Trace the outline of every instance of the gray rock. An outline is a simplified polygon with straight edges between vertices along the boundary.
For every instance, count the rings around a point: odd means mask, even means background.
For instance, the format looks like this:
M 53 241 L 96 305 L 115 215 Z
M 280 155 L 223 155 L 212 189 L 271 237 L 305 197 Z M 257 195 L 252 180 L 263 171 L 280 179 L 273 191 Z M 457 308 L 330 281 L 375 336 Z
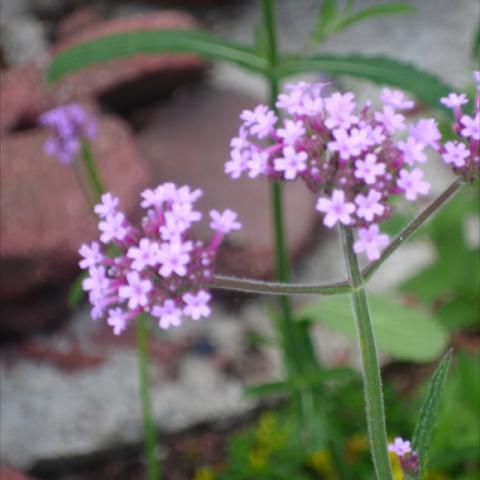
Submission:
M 0 43 L 2 46 L 2 51 L 7 64 L 14 65 L 43 56 L 47 55 L 47 40 L 45 31 L 43 25 L 36 19 L 26 16 L 6 16 L 1 20 L 0 27 Z

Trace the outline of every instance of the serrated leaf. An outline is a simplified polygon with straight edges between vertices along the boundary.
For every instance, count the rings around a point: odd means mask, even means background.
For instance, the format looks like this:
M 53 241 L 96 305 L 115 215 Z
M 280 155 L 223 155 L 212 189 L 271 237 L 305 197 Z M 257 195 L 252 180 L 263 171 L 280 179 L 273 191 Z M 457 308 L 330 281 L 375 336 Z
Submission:
M 431 315 L 419 309 L 412 309 L 386 298 L 374 295 L 369 295 L 369 301 L 374 331 L 379 349 L 397 359 L 421 362 L 432 361 L 445 349 L 448 339 L 448 335 L 445 329 L 435 321 Z M 356 328 L 353 318 L 349 296 L 339 295 L 308 306 L 301 311 L 301 317 L 322 323 L 353 338 L 357 336 Z
M 85 42 L 63 51 L 54 58 L 47 71 L 47 78 L 50 83 L 58 80 L 67 74 L 86 67 L 111 60 L 139 54 L 161 54 L 166 52 L 185 53 L 195 53 L 205 57 L 234 63 L 253 71 L 264 72 L 267 67 L 266 61 L 256 54 L 254 50 L 241 44 L 222 39 L 204 32 L 185 30 L 150 30 L 144 31 L 130 32 L 108 36 Z
M 412 438 L 413 449 L 417 454 L 420 462 L 419 469 L 416 479 L 420 480 L 427 463 L 430 443 L 440 403 L 440 399 L 446 380 L 451 361 L 452 354 L 452 350 L 449 350 L 442 359 L 433 375 L 428 393 L 420 413 Z
M 321 72 L 336 75 L 345 75 L 368 80 L 376 84 L 393 86 L 413 94 L 424 103 L 447 112 L 446 108 L 439 103 L 440 98 L 449 94 L 454 89 L 434 75 L 417 67 L 412 64 L 380 56 L 368 56 L 357 54 L 344 55 L 328 54 L 323 54 L 302 58 L 294 55 L 286 56 L 282 58 L 277 70 L 279 78 L 283 78 L 303 72 Z
M 396 3 L 394 4 L 387 4 L 377 5 L 363 9 L 339 20 L 335 25 L 335 31 L 339 31 L 348 28 L 356 23 L 373 17 L 402 14 L 411 14 L 416 12 L 416 8 L 412 5 L 401 3 Z

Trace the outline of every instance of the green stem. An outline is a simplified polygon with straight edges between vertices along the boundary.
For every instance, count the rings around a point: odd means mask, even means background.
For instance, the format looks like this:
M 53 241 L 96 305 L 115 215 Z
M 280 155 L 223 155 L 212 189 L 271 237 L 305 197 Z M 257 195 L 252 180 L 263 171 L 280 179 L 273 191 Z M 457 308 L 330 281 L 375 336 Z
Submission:
M 437 197 L 405 227 L 401 231 L 382 253 L 380 258 L 366 266 L 362 273 L 365 280 L 368 280 L 385 261 L 395 252 L 398 247 L 420 228 L 423 224 L 452 198 L 466 183 L 462 178 L 458 178 Z
M 145 452 L 147 463 L 147 472 L 148 480 L 160 480 L 159 464 L 156 456 L 157 440 L 155 425 L 153 420 L 152 407 L 150 392 L 150 384 L 148 368 L 149 364 L 148 345 L 147 319 L 146 315 L 142 314 L 137 317 L 136 322 L 137 349 L 139 372 L 141 407 L 143 420 L 144 442 Z
M 387 436 L 381 379 L 377 356 L 374 334 L 371 322 L 364 283 L 364 279 L 359 266 L 357 257 L 353 250 L 353 232 L 351 227 L 340 226 L 344 254 L 346 261 L 349 280 L 353 289 L 352 296 L 353 311 L 359 337 L 364 381 L 364 390 L 366 409 L 366 416 L 370 447 L 377 480 L 392 480 L 393 476 L 389 459 L 387 447 Z
M 302 295 L 306 294 L 331 295 L 350 292 L 351 288 L 347 281 L 342 281 L 320 284 L 296 284 L 273 282 L 268 282 L 245 278 L 246 279 L 220 275 L 215 275 L 211 288 L 240 291 L 248 293 L 257 293 L 271 295 Z
M 95 165 L 94 158 L 89 142 L 86 140 L 82 140 L 81 145 L 81 155 L 85 168 L 88 178 L 90 184 L 93 189 L 95 196 L 96 204 L 100 201 L 101 196 L 105 191 L 96 168 Z
M 276 278 L 281 282 L 287 282 L 289 277 L 289 271 L 288 258 L 283 219 L 282 188 L 280 182 L 272 182 L 270 188 L 275 248 Z M 276 33 L 274 13 L 274 5 L 272 0 L 262 0 L 262 13 L 265 31 L 267 38 L 267 60 L 270 67 L 274 69 L 277 64 L 278 58 Z M 292 311 L 290 302 L 288 296 L 282 296 L 280 299 L 280 306 L 282 313 L 286 333 L 284 336 L 285 350 L 290 359 L 295 360 L 296 354 L 294 328 L 292 316 Z M 270 74 L 268 77 L 270 98 L 269 99 L 269 106 L 278 113 L 275 104 L 279 89 L 278 81 L 274 75 Z

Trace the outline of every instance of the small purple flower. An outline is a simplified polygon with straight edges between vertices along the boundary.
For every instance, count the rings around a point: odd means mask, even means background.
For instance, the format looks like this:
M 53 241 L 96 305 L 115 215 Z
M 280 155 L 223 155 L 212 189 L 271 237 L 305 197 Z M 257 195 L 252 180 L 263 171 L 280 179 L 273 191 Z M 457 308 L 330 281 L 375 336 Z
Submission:
M 135 270 L 140 271 L 144 270 L 148 266 L 153 267 L 158 263 L 158 259 L 159 247 L 158 243 L 147 238 L 142 238 L 139 242 L 138 247 L 130 247 L 127 253 L 127 257 L 133 260 L 131 266 Z
M 352 222 L 351 214 L 355 211 L 355 206 L 353 203 L 345 201 L 345 195 L 343 191 L 339 190 L 333 191 L 331 199 L 325 198 L 319 198 L 316 207 L 317 210 L 326 214 L 324 218 L 324 225 L 331 228 L 339 222 L 345 225 L 350 225 Z
M 438 150 L 438 141 L 441 137 L 436 120 L 432 119 L 420 119 L 415 125 L 410 127 L 410 135 L 418 142 L 431 147 Z
M 221 213 L 215 210 L 210 211 L 210 216 L 212 220 L 209 226 L 214 230 L 226 234 L 232 231 L 241 229 L 241 224 L 237 220 L 237 214 L 230 209 L 226 209 Z
M 119 297 L 128 301 L 128 307 L 132 310 L 138 307 L 143 307 L 147 305 L 149 301 L 148 294 L 152 289 L 152 282 L 147 279 L 142 279 L 136 271 L 134 271 L 126 274 L 127 285 L 122 285 L 119 289 Z
M 375 112 L 375 119 L 384 126 L 386 130 L 390 133 L 394 133 L 404 129 L 405 117 L 399 113 L 395 111 L 393 107 L 388 105 L 384 107 L 382 112 Z
M 182 311 L 177 305 L 175 301 L 171 299 L 167 299 L 162 305 L 158 306 L 154 306 L 152 310 L 152 315 L 159 318 L 159 327 L 163 329 L 167 329 L 172 326 L 176 327 L 180 326 L 181 322 Z
M 277 130 L 277 134 L 286 144 L 293 145 L 306 133 L 305 127 L 301 121 L 285 120 L 284 127 Z
M 403 92 L 395 90 L 391 90 L 387 88 L 384 88 L 381 93 L 381 100 L 386 104 L 390 106 L 398 109 L 405 110 L 410 109 L 414 107 L 414 102 L 405 98 L 405 94 Z
M 113 240 L 123 240 L 127 233 L 127 229 L 125 225 L 126 220 L 125 216 L 122 212 L 118 212 L 112 215 L 107 215 L 99 224 L 99 229 L 102 233 L 99 239 L 104 243 L 108 243 Z
M 459 95 L 455 93 L 451 93 L 446 97 L 441 97 L 440 102 L 444 105 L 449 108 L 453 108 L 460 107 L 463 105 L 468 103 L 468 102 L 467 96 L 463 93 Z
M 296 152 L 293 146 L 288 146 L 283 149 L 283 156 L 276 159 L 274 165 L 275 170 L 279 172 L 283 172 L 284 178 L 288 180 L 292 180 L 296 178 L 298 174 L 304 171 L 306 167 L 306 161 L 308 156 L 306 152 L 302 151 L 300 152 Z
M 126 328 L 126 317 L 125 313 L 122 309 L 118 308 L 113 308 L 115 309 L 110 309 L 108 313 L 107 324 L 113 327 L 113 331 L 114 335 L 120 335 Z
M 358 117 L 353 114 L 356 106 L 354 94 L 350 92 L 343 94 L 336 92 L 324 100 L 325 108 L 328 114 L 325 124 L 329 129 L 339 128 L 346 129 L 350 128 L 353 125 L 358 122 Z
M 50 129 L 53 135 L 47 139 L 44 146 L 46 153 L 57 157 L 61 163 L 66 164 L 71 163 L 74 157 L 79 151 L 82 140 L 95 138 L 96 132 L 96 125 L 93 119 L 79 104 L 71 104 L 53 109 L 43 114 L 39 120 L 40 124 Z
M 114 215 L 118 206 L 119 202 L 118 198 L 114 196 L 109 193 L 104 193 L 101 198 L 101 203 L 96 205 L 94 208 L 94 212 L 102 218 L 104 218 L 110 215 Z
M 452 164 L 456 167 L 463 167 L 466 163 L 466 159 L 469 157 L 470 153 L 467 149 L 464 144 L 457 141 L 448 141 L 444 146 L 444 152 L 442 155 L 444 162 L 448 164 Z
M 161 266 L 159 272 L 163 277 L 167 278 L 174 274 L 181 276 L 185 276 L 187 273 L 187 267 L 190 261 L 191 257 L 189 252 L 192 250 L 192 246 L 191 242 L 172 241 L 172 242 L 162 244 L 158 253 L 158 262 Z
M 333 131 L 333 135 L 335 140 L 328 143 L 328 149 L 333 152 L 338 152 L 341 159 L 346 160 L 353 158 L 357 156 L 361 153 L 361 149 L 357 137 L 349 135 L 347 131 L 342 128 L 340 128 Z
M 251 178 L 255 178 L 260 175 L 265 173 L 267 169 L 268 163 L 268 154 L 265 152 L 253 151 L 248 161 L 247 160 L 248 176 Z
M 79 263 L 80 268 L 84 269 L 88 269 L 92 267 L 98 266 L 103 260 L 103 256 L 100 249 L 100 244 L 97 242 L 93 242 L 89 245 L 83 243 L 78 251 L 83 258 Z
M 426 162 L 427 158 L 424 152 L 425 145 L 419 142 L 413 137 L 408 137 L 406 141 L 400 141 L 396 144 L 398 148 L 403 154 L 405 162 L 414 166 L 415 162 L 422 163 Z
M 209 317 L 211 310 L 209 304 L 211 297 L 210 293 L 204 290 L 200 290 L 195 294 L 189 293 L 185 293 L 182 298 L 186 305 L 183 310 L 183 313 L 188 316 L 194 320 L 198 320 L 203 317 Z
M 362 218 L 368 222 L 371 222 L 375 216 L 382 216 L 385 210 L 385 206 L 380 203 L 382 196 L 377 190 L 371 190 L 366 197 L 362 194 L 358 194 L 355 199 L 355 203 L 357 204 L 356 215 L 360 218 Z
M 380 256 L 381 250 L 388 245 L 389 241 L 388 235 L 380 233 L 378 225 L 374 224 L 366 228 L 360 228 L 358 231 L 358 237 L 353 246 L 354 253 L 366 253 L 368 259 L 371 261 L 377 260 Z
M 388 451 L 391 452 L 395 453 L 398 457 L 402 457 L 411 452 L 412 452 L 411 443 L 410 441 L 406 440 L 404 440 L 400 437 L 396 437 L 393 443 L 389 443 L 388 446 Z
M 241 118 L 244 122 L 245 127 L 249 129 L 250 134 L 255 136 L 260 139 L 267 137 L 276 124 L 277 118 L 273 111 L 269 110 L 267 106 L 263 105 L 258 105 L 253 111 L 245 110 L 241 113 Z
M 83 289 L 88 292 L 92 291 L 97 292 L 102 291 L 107 289 L 109 284 L 108 279 L 106 276 L 106 269 L 102 266 L 93 266 L 88 269 L 89 276 L 84 279 L 82 283 Z
M 397 184 L 405 193 L 406 199 L 410 201 L 415 201 L 418 195 L 427 195 L 430 190 L 430 184 L 422 180 L 424 173 L 419 169 L 417 168 L 410 171 L 403 169 L 399 172 L 399 178 Z
M 477 113 L 473 118 L 467 115 L 461 116 L 460 122 L 463 126 L 461 131 L 461 135 L 466 138 L 470 137 L 475 140 L 480 140 L 480 113 Z
M 355 163 L 355 169 L 354 174 L 356 178 L 363 179 L 367 185 L 371 185 L 375 183 L 377 176 L 382 176 L 385 172 L 385 164 L 381 163 L 377 163 L 377 156 L 373 154 L 367 154 L 364 160 L 357 160 Z
M 246 170 L 247 166 L 247 160 L 244 153 L 239 149 L 233 149 L 231 152 L 231 159 L 225 163 L 225 173 L 229 176 L 234 179 L 240 178 L 241 174 Z

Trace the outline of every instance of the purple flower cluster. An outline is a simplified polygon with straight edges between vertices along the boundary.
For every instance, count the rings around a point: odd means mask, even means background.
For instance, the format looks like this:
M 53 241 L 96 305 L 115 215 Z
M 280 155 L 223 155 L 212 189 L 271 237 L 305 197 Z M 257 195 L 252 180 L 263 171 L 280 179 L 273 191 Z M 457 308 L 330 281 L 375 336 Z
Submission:
M 473 116 L 462 114 L 462 106 L 469 102 L 465 94 L 450 93 L 448 97 L 441 98 L 441 103 L 447 107 L 452 109 L 455 117 L 455 121 L 453 128 L 459 139 L 457 140 L 449 141 L 442 145 L 440 150 L 443 161 L 452 167 L 454 172 L 463 176 L 467 179 L 473 181 L 478 175 L 480 166 L 480 71 L 476 71 L 475 78 L 477 85 L 476 98 L 474 108 Z
M 165 183 L 156 188 L 143 191 L 141 205 L 146 211 L 139 228 L 132 226 L 118 208 L 119 200 L 108 192 L 102 196 L 102 202 L 94 208 L 99 217 L 100 242 L 95 241 L 90 244 L 83 244 L 80 249 L 80 267 L 88 271 L 88 276 L 83 282 L 83 289 L 88 292 L 92 310 L 92 318 L 97 319 L 106 315 L 108 324 L 113 327 L 114 333 L 118 335 L 127 327 L 128 322 L 144 312 L 158 318 L 160 328 L 165 329 L 180 325 L 182 315 L 197 320 L 210 314 L 210 294 L 206 289 L 213 279 L 213 266 L 217 250 L 225 234 L 241 228 L 236 213 L 228 209 L 222 212 L 210 211 L 211 227 L 215 233 L 208 245 L 192 239 L 189 230 L 194 223 L 201 220 L 202 214 L 194 209 L 194 204 L 202 194 L 202 190 L 192 190 L 187 186 L 178 187 L 172 183 Z
M 431 185 L 423 179 L 424 173 L 419 166 L 427 161 L 427 150 L 452 152 L 451 156 L 461 157 L 463 144 L 439 145 L 440 133 L 435 119 L 421 119 L 408 126 L 402 111 L 412 109 L 415 104 L 401 92 L 383 89 L 381 95 L 382 108 L 375 109 L 370 101 L 360 108 L 356 104 L 354 93 L 335 92 L 328 96 L 321 96 L 326 84 L 311 84 L 303 81 L 293 85 L 287 85 L 284 92 L 279 95 L 276 103 L 282 119 L 264 105 L 242 112 L 239 133 L 231 142 L 231 159 L 225 163 L 225 173 L 235 180 L 245 174 L 252 179 L 263 175 L 272 180 L 294 180 L 300 177 L 312 192 L 319 195 L 315 208 L 324 215 L 323 223 L 330 228 L 340 224 L 355 226 L 359 235 L 354 247 L 357 253 L 364 252 L 370 260 L 378 259 L 382 250 L 389 242 L 388 236 L 381 233 L 378 225 L 391 215 L 390 198 L 401 194 L 410 202 L 429 193 Z M 463 128 L 460 132 L 463 137 L 478 138 L 478 133 L 473 124 L 478 121 L 478 112 L 475 118 L 464 116 L 459 119 Z M 473 162 L 474 151 L 472 143 L 463 162 L 469 165 Z
M 82 139 L 91 139 L 95 137 L 97 129 L 94 121 L 81 105 L 77 104 L 69 104 L 51 110 L 43 114 L 39 120 L 41 125 L 47 127 L 52 131 L 52 135 L 46 141 L 44 147 L 47 154 L 56 156 L 62 164 L 70 164 L 79 150 Z
M 418 471 L 419 465 L 419 461 L 418 456 L 416 452 L 412 450 L 410 441 L 404 440 L 400 437 L 396 437 L 394 442 L 388 444 L 388 451 L 396 454 L 400 461 L 401 466 L 404 471 L 410 474 L 414 474 Z

